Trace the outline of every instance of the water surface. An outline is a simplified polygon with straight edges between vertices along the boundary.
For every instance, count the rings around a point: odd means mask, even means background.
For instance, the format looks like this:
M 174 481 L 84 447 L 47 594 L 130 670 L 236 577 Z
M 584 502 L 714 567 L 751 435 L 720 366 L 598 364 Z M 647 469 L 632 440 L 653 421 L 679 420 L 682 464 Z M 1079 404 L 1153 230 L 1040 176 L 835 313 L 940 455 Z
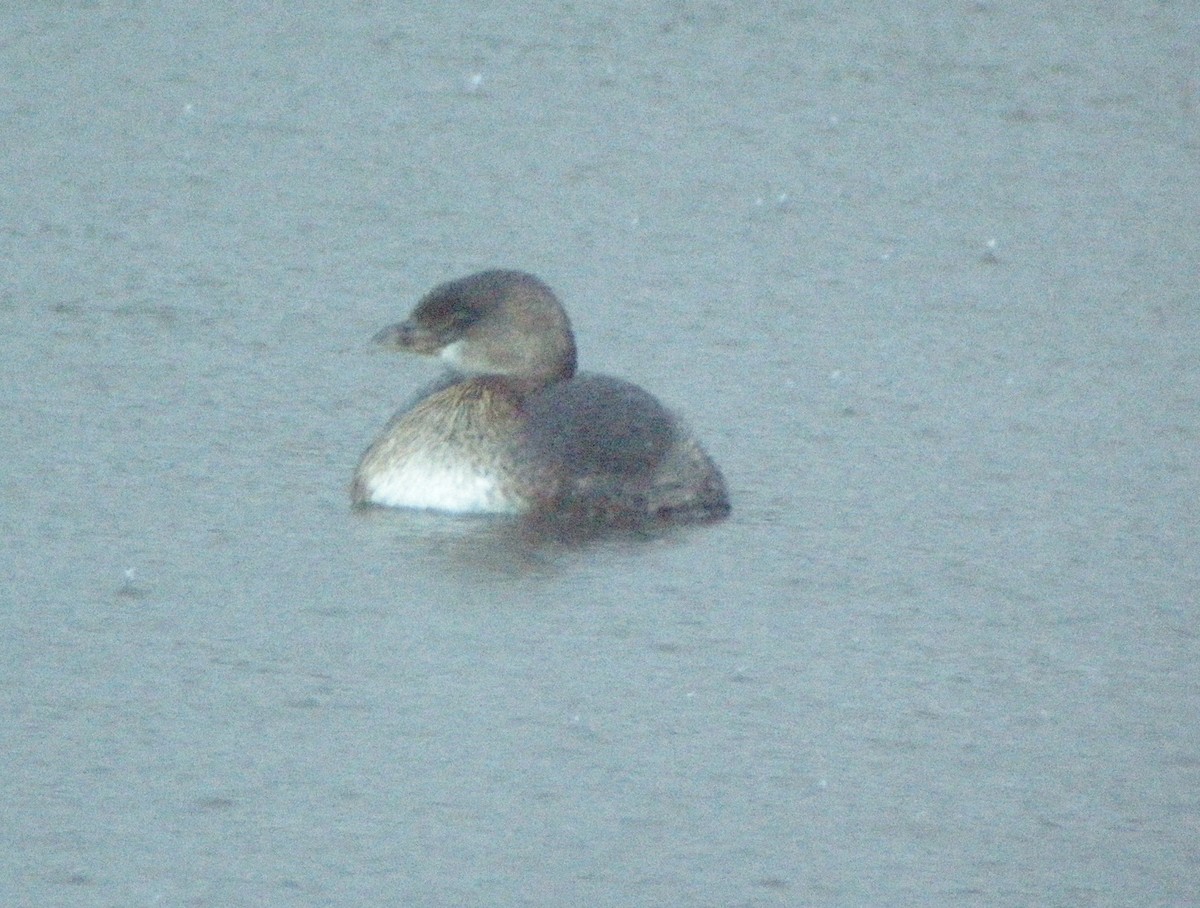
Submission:
M 1 902 L 7 905 L 1182 905 L 1197 892 L 1200 679 L 1196 632 L 1198 471 L 1197 24 L 1188 6 L 1126 0 L 1102 18 L 1054 4 L 849 4 L 829 12 L 797 5 L 479 6 L 424 12 L 383 4 L 265 8 L 128 3 L 27 5 L 0 13 L 2 196 L 0 565 L 3 569 Z M 535 271 L 560 291 L 576 324 L 583 367 L 636 379 L 685 415 L 727 473 L 735 512 L 721 525 L 574 544 L 528 538 L 507 522 L 349 509 L 347 482 L 360 450 L 431 367 L 371 350 L 368 339 L 437 282 L 496 264 Z

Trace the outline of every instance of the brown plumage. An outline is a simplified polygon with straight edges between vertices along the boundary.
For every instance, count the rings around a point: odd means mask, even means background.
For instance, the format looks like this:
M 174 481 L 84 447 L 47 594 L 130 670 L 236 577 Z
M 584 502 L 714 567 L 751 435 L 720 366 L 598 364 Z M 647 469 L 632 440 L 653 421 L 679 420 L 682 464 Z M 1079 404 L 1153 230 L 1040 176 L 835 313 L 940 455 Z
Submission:
M 395 417 L 362 456 L 350 490 L 355 503 L 431 509 L 463 513 L 528 513 L 592 518 L 621 522 L 710 519 L 726 515 L 730 507 L 722 476 L 688 428 L 647 392 L 623 380 L 600 375 L 576 374 L 576 348 L 566 315 L 552 291 L 534 276 L 514 271 L 487 271 L 438 286 L 424 297 L 408 320 L 380 331 L 375 340 L 397 349 L 440 357 L 455 371 L 447 380 Z

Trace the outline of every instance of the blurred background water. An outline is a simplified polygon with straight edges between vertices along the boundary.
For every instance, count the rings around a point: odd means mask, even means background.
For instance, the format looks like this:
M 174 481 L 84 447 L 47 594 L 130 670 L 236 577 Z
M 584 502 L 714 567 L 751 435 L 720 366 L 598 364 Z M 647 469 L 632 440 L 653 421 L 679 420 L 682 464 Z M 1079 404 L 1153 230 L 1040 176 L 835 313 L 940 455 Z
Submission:
M 1193 903 L 1200 884 L 1200 678 L 1197 635 L 1200 367 L 1199 21 L 1189 4 L 1125 0 L 1104 9 L 1052 3 L 650 4 L 188 4 L 102 2 L 9 5 L 0 12 L 0 401 L 0 616 L 1 902 L 6 905 L 1140 905 Z M 490 265 L 533 270 L 559 291 L 575 323 L 583 367 L 635 379 L 684 414 L 727 474 L 735 513 L 717 526 L 573 545 L 529 537 L 508 522 L 349 509 L 347 483 L 358 454 L 398 404 L 432 375 L 429 364 L 375 353 L 367 340 L 435 283 Z

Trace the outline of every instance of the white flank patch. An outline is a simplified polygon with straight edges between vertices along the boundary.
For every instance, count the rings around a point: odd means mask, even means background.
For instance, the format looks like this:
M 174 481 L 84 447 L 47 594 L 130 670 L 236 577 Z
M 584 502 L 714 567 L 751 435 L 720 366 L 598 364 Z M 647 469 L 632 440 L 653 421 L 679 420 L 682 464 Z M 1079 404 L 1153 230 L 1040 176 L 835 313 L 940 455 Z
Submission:
M 432 464 L 425 458 L 410 459 L 384 472 L 370 476 L 370 502 L 384 506 L 436 510 L 451 513 L 519 513 L 522 509 L 520 503 L 503 494 L 495 478 L 466 463 Z

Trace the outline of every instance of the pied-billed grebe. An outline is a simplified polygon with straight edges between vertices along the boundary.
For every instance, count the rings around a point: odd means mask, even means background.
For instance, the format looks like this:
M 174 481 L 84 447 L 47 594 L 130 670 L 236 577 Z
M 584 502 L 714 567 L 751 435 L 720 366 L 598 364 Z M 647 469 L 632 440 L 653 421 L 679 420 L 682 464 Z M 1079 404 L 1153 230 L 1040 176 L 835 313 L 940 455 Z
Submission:
M 582 515 L 622 521 L 714 519 L 728 514 L 729 505 L 723 477 L 688 428 L 645 390 L 617 378 L 576 372 L 576 349 L 567 316 L 552 290 L 536 277 L 519 271 L 490 270 L 439 285 L 424 297 L 407 320 L 379 331 L 374 340 L 393 348 L 441 358 L 453 370 L 412 405 L 398 412 L 361 458 L 352 483 L 354 503 L 466 513 L 518 513 Z

